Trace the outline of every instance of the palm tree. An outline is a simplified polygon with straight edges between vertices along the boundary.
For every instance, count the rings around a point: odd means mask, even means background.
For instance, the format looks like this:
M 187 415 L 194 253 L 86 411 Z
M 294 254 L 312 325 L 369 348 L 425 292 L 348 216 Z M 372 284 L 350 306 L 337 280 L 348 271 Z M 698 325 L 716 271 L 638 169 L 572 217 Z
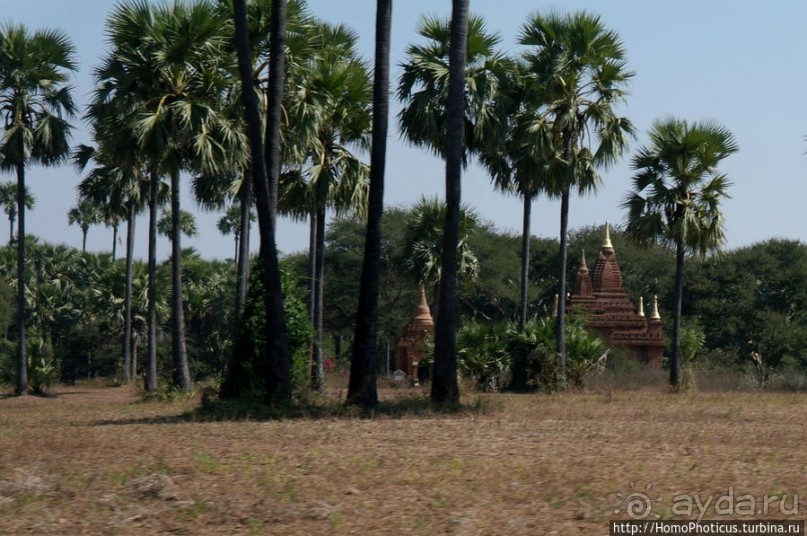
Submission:
M 447 102 L 449 87 L 451 21 L 424 16 L 419 23 L 418 34 L 427 41 L 424 45 L 410 45 L 407 49 L 407 59 L 398 83 L 397 98 L 404 104 L 398 115 L 399 124 L 403 134 L 409 142 L 418 147 L 423 147 L 442 157 L 446 146 Z M 464 137 L 463 163 L 467 163 L 467 156 L 495 140 L 499 132 L 499 118 L 492 107 L 500 94 L 505 77 L 512 67 L 512 61 L 497 50 L 501 37 L 486 30 L 484 21 L 481 17 L 471 15 L 468 22 L 465 73 L 464 115 L 462 125 Z
M 107 145 L 108 138 L 103 134 L 104 128 L 109 126 L 103 117 L 96 117 L 92 108 L 87 115 L 93 126 L 95 140 L 100 143 L 99 148 L 81 145 L 74 150 L 73 161 L 78 170 L 83 171 L 93 160 L 97 164 L 81 182 L 78 188 L 80 197 L 90 200 L 102 207 L 105 214 L 122 214 L 126 221 L 127 233 L 126 241 L 124 307 L 124 325 L 122 341 L 123 382 L 129 384 L 136 366 L 132 365 L 132 349 L 136 347 L 132 342 L 133 308 L 133 265 L 134 239 L 136 215 L 144 208 L 147 195 L 148 181 L 141 170 L 135 165 L 127 166 L 120 154 L 115 154 L 112 148 Z M 122 162 L 123 166 L 112 165 L 116 161 Z M 128 152 L 129 146 L 121 151 Z M 113 262 L 115 258 L 113 245 Z
M 459 390 L 457 380 L 456 343 L 456 294 L 461 194 L 461 178 L 464 152 L 463 123 L 465 106 L 466 62 L 468 39 L 469 0 L 453 0 L 450 39 L 448 85 L 446 105 L 445 147 L 444 152 L 446 163 L 446 209 L 442 253 L 442 268 L 437 319 L 435 330 L 435 352 L 431 397 L 434 402 L 455 404 L 459 402 Z
M 180 210 L 179 217 L 179 226 L 182 235 L 189 237 L 194 237 L 198 235 L 198 231 L 195 218 L 193 214 L 184 210 Z M 169 240 L 173 240 L 173 232 L 174 220 L 172 211 L 164 211 L 157 223 L 157 230 L 159 234 L 166 236 Z
M 16 392 L 20 396 L 28 393 L 25 347 L 25 208 L 27 204 L 25 181 L 25 169 L 30 164 L 55 165 L 61 163 L 69 154 L 69 133 L 71 127 L 66 119 L 74 116 L 75 110 L 70 87 L 65 84 L 69 72 L 75 70 L 75 48 L 64 33 L 51 30 L 42 30 L 31 33 L 22 25 L 3 24 L 0 28 L 0 112 L 3 116 L 5 128 L 0 149 L 0 168 L 16 171 L 17 179 L 18 260 L 17 265 L 18 286 L 17 343 L 18 370 Z
M 414 277 L 420 286 L 429 288 L 433 300 L 432 309 L 437 310 L 439 306 L 439 288 L 444 265 L 443 258 L 444 226 L 447 210 L 445 204 L 438 199 L 423 197 L 411 209 L 412 216 L 406 223 L 403 238 L 403 246 L 407 269 Z M 468 240 L 479 228 L 480 222 L 478 214 L 464 203 L 460 208 L 457 250 L 459 276 L 470 279 L 476 278 L 478 274 L 478 260 L 475 254 L 469 247 Z
M 551 195 L 551 168 L 554 156 L 550 133 L 541 119 L 544 104 L 532 86 L 525 65 L 514 62 L 506 78 L 507 83 L 494 108 L 499 119 L 501 135 L 481 147 L 478 160 L 489 172 L 496 188 L 505 193 L 516 195 L 522 199 L 523 211 L 521 273 L 521 287 L 519 323 L 521 330 L 526 326 L 527 316 L 532 203 L 541 192 Z
M 234 237 L 235 246 L 234 259 L 236 266 L 240 266 L 240 258 L 242 254 L 240 247 L 240 242 L 244 228 L 242 220 L 243 211 L 240 203 L 230 206 L 217 222 L 217 228 L 221 234 L 226 236 L 232 234 Z M 255 217 L 254 213 L 250 208 L 247 212 L 248 221 L 251 222 L 255 221 Z M 248 241 L 249 237 L 248 234 L 243 238 Z
M 270 402 L 284 404 L 291 400 L 291 370 L 280 273 L 275 236 L 277 207 L 277 189 L 280 171 L 280 132 L 284 79 L 284 57 L 286 22 L 286 0 L 271 0 L 272 16 L 270 26 L 268 100 L 266 123 L 266 152 L 263 141 L 260 109 L 255 91 L 253 63 L 245 0 L 233 0 L 233 18 L 235 25 L 235 42 L 250 152 L 250 163 L 253 175 L 261 243 L 260 250 L 265 291 L 264 302 L 267 314 L 267 343 L 266 350 L 268 361 L 266 381 L 267 397 Z
M 18 198 L 17 191 L 17 185 L 15 181 L 11 181 L 0 184 L 0 203 L 7 215 L 10 223 L 9 228 L 9 246 L 14 242 L 14 226 L 17 215 L 17 202 Z M 32 209 L 35 201 L 30 192 L 26 191 L 25 196 L 25 206 L 27 210 Z
M 359 299 L 351 358 L 350 378 L 347 397 L 348 402 L 367 408 L 375 407 L 378 402 L 376 375 L 378 316 L 378 299 L 380 283 L 382 223 L 389 106 L 390 45 L 392 10 L 392 0 L 378 0 L 376 18 L 375 63 L 373 94 L 372 143 L 367 223 L 364 254 L 360 282 Z
M 82 252 L 86 253 L 86 242 L 88 231 L 90 226 L 100 223 L 103 217 L 98 205 L 87 199 L 80 199 L 78 205 L 72 208 L 68 212 L 68 224 L 73 225 L 75 224 L 79 226 L 82 232 Z
M 180 171 L 191 168 L 213 174 L 224 168 L 230 169 L 243 158 L 243 135 L 239 124 L 220 112 L 223 94 L 229 83 L 230 57 L 226 52 L 227 33 L 222 30 L 227 21 L 209 2 L 186 3 L 182 1 L 153 7 L 145 3 L 134 0 L 117 6 L 108 24 L 108 33 L 113 46 L 114 61 L 120 65 L 117 91 L 131 91 L 135 96 L 128 122 L 137 137 L 139 147 L 147 156 L 155 178 L 163 173 L 170 177 L 172 226 L 172 348 L 175 384 L 184 390 L 191 390 L 186 350 L 182 290 L 180 196 Z
M 676 272 L 674 294 L 673 348 L 670 363 L 670 382 L 675 389 L 680 386 L 681 352 L 680 346 L 684 267 L 686 252 L 703 256 L 721 246 L 725 240 L 720 201 L 728 197 L 729 179 L 716 168 L 721 161 L 738 150 L 734 136 L 729 130 L 715 122 L 690 122 L 672 118 L 654 122 L 649 133 L 650 145 L 640 149 L 632 160 L 632 167 L 636 172 L 633 177 L 633 189 L 622 206 L 628 211 L 627 234 L 639 243 L 663 243 L 674 247 L 676 254 Z
M 581 194 L 594 190 L 600 181 L 598 169 L 612 165 L 626 149 L 628 138 L 634 135 L 634 128 L 628 119 L 616 115 L 615 105 L 624 100 L 626 84 L 633 75 L 626 68 L 624 47 L 617 33 L 607 29 L 598 16 L 583 12 L 562 15 L 552 12 L 545 14 L 532 14 L 522 28 L 518 42 L 531 48 L 523 54 L 527 67 L 534 79 L 534 89 L 546 104 L 544 110 L 535 123 L 536 129 L 546 121 L 556 160 L 551 178 L 555 183 L 552 189 L 561 197 L 560 231 L 559 302 L 556 323 L 556 341 L 561 381 L 565 385 L 566 354 L 564 325 L 567 281 L 566 277 L 569 199 L 572 189 Z
M 356 49 L 357 35 L 345 27 L 319 23 L 315 29 L 314 40 L 322 46 L 318 54 L 312 57 L 305 72 L 295 83 L 288 107 L 290 128 L 286 138 L 299 147 L 300 160 L 298 169 L 285 174 L 281 203 L 286 210 L 299 217 L 307 213 L 311 227 L 311 288 L 312 322 L 315 328 L 312 367 L 312 384 L 315 389 L 322 389 L 324 376 L 322 348 L 323 330 L 324 256 L 326 211 L 330 206 L 340 213 L 347 211 L 363 211 L 366 206 L 369 168 L 351 152 L 351 146 L 365 147 L 371 127 L 371 100 L 368 68 L 358 57 Z
M 520 197 L 523 205 L 519 321 L 519 329 L 524 330 L 527 324 L 528 312 L 529 277 L 531 234 L 531 218 L 533 202 L 541 192 L 553 197 L 552 182 L 552 167 L 556 160 L 550 132 L 545 121 L 541 121 L 544 105 L 539 92 L 535 92 L 524 63 L 514 62 L 511 71 L 506 77 L 507 84 L 496 103 L 495 109 L 501 126 L 499 136 L 490 139 L 479 151 L 479 161 L 489 172 L 496 188 L 502 192 Z M 514 362 L 511 389 L 519 391 L 526 389 L 527 363 L 523 358 Z

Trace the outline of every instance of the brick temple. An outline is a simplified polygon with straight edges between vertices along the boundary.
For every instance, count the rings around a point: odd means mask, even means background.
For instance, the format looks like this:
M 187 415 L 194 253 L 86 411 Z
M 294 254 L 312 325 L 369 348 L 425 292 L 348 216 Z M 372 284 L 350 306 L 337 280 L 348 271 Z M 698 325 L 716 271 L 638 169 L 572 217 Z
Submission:
M 424 347 L 426 339 L 434 332 L 434 322 L 428 305 L 424 288 L 421 287 L 420 300 L 412 319 L 406 327 L 403 335 L 396 345 L 396 363 L 397 369 L 405 373 L 408 380 L 414 385 L 418 385 L 418 370 L 419 362 L 424 358 Z
M 592 273 L 590 272 L 583 251 L 573 290 L 566 307 L 567 312 L 581 309 L 587 313 L 586 327 L 594 331 L 610 345 L 626 348 L 632 358 L 654 367 L 661 367 L 663 355 L 664 339 L 661 320 L 658 310 L 657 297 L 653 299 L 652 312 L 649 318 L 645 316 L 643 298 L 640 298 L 638 310 L 632 303 L 623 287 L 622 276 L 611 240 L 608 224 L 606 224 L 606 235 Z

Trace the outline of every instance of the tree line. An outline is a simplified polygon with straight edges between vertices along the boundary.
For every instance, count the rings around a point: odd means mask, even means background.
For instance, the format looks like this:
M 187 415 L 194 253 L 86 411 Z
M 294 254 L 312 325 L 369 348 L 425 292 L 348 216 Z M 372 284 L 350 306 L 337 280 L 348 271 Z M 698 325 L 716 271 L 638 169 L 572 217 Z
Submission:
M 309 220 L 310 231 L 307 279 L 308 318 L 313 326 L 310 378 L 314 389 L 322 389 L 327 211 L 362 218 L 366 224 L 352 339 L 348 401 L 367 407 L 375 406 L 384 218 L 384 168 L 389 109 L 389 55 L 392 8 L 390 0 L 378 0 L 374 70 L 357 53 L 355 31 L 318 20 L 302 0 L 202 0 L 160 4 L 130 0 L 115 5 L 106 22 L 108 53 L 94 70 L 96 89 L 82 117 L 92 129 L 93 145 L 69 146 L 70 121 L 79 112 L 66 81 L 75 67 L 75 51 L 67 35 L 55 30 L 31 31 L 9 22 L 0 29 L 0 102 L 6 121 L 1 148 L 3 168 L 17 172 L 16 292 L 17 394 L 27 392 L 25 174 L 29 164 L 57 165 L 69 159 L 86 175 L 79 188 L 81 198 L 102 207 L 105 221 L 127 222 L 121 350 L 124 381 L 130 381 L 133 328 L 133 238 L 135 214 L 149 212 L 146 306 L 146 389 L 157 389 L 158 317 L 156 243 L 161 202 L 170 221 L 170 325 L 172 384 L 187 391 L 192 385 L 187 346 L 180 194 L 182 173 L 190 175 L 195 198 L 208 207 L 239 207 L 233 326 L 246 324 L 249 282 L 249 229 L 254 205 L 260 238 L 261 315 L 260 383 L 264 399 L 283 404 L 291 401 L 293 364 L 275 232 L 278 214 Z M 489 171 L 495 188 L 523 199 L 524 225 L 521 240 L 519 323 L 523 330 L 530 314 L 532 241 L 529 224 L 533 201 L 541 194 L 561 201 L 560 230 L 554 267 L 558 312 L 554 327 L 559 383 L 566 385 L 566 310 L 569 238 L 568 223 L 571 196 L 595 190 L 602 171 L 624 156 L 635 130 L 629 119 L 618 114 L 632 76 L 620 36 L 593 13 L 533 13 L 524 23 L 517 39 L 521 53 L 511 57 L 500 51 L 501 37 L 470 13 L 468 0 L 454 0 L 450 19 L 423 18 L 396 86 L 403 107 L 397 120 L 406 139 L 446 159 L 446 193 L 442 212 L 435 219 L 442 233 L 432 248 L 439 253 L 432 397 L 436 402 L 458 402 L 456 331 L 462 315 L 458 298 L 469 259 L 463 256 L 461 177 L 463 167 L 474 158 Z M 656 121 L 647 144 L 633 157 L 634 187 L 623 205 L 628 213 L 627 236 L 644 245 L 663 243 L 676 247 L 670 382 L 680 384 L 679 340 L 683 310 L 684 259 L 689 254 L 706 255 L 724 241 L 719 205 L 730 183 L 717 166 L 738 149 L 731 133 L 718 124 L 672 119 Z M 246 354 L 235 350 L 228 370 L 250 373 Z M 369 166 L 360 158 L 369 149 Z

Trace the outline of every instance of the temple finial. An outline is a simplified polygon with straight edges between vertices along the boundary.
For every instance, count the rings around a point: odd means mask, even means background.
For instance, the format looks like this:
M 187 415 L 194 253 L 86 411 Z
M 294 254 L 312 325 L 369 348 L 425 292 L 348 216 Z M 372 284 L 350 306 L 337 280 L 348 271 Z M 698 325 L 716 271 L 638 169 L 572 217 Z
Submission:
M 413 321 L 417 323 L 433 325 L 433 320 L 427 300 L 425 292 L 425 288 L 421 285 L 419 303 L 417 307 Z
M 658 308 L 658 302 L 657 295 L 654 295 L 652 313 L 650 319 L 653 320 L 659 320 L 661 319 Z
M 605 240 L 602 246 L 602 247 L 607 248 L 613 248 L 613 246 L 610 237 L 610 226 L 607 220 L 606 219 L 605 226 Z
M 581 252 L 581 269 L 585 268 L 586 269 L 587 269 L 587 265 L 585 255 L 585 249 L 582 249 Z
M 643 317 L 645 317 L 644 306 L 643 298 L 641 295 L 638 310 L 638 316 Z

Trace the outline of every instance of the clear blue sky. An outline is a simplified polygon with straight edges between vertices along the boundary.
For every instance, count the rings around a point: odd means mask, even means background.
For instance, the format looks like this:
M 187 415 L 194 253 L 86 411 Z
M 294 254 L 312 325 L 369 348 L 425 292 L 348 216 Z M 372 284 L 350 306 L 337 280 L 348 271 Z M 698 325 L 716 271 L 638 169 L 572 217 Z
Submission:
M 745 0 L 681 0 L 670 2 L 580 0 L 544 2 L 520 0 L 471 0 L 471 10 L 486 19 L 489 29 L 501 33 L 505 49 L 517 54 L 516 36 L 527 15 L 537 9 L 566 11 L 584 9 L 600 14 L 607 25 L 619 33 L 627 47 L 629 68 L 636 73 L 623 114 L 632 119 L 640 133 L 623 162 L 604 174 L 604 183 L 596 196 L 572 199 L 570 217 L 571 227 L 624 221 L 620 204 L 630 186 L 629 156 L 646 140 L 645 133 L 654 119 L 673 115 L 690 120 L 716 119 L 735 132 L 741 151 L 728 159 L 723 167 L 734 183 L 725 210 L 729 249 L 774 237 L 787 237 L 807 241 L 807 227 L 802 222 L 803 203 L 807 196 L 807 107 L 804 103 L 807 92 L 807 2 L 796 0 L 765 2 Z M 24 24 L 30 28 L 53 27 L 65 31 L 78 47 L 80 72 L 74 81 L 78 103 L 84 104 L 91 89 L 91 71 L 105 51 L 104 22 L 114 0 L 1 0 L 4 19 Z M 80 229 L 68 226 L 66 212 L 75 202 L 75 188 L 80 178 L 70 166 L 57 169 L 32 168 L 28 174 L 29 185 L 37 201 L 29 219 L 28 230 L 48 241 L 80 246 Z M 442 195 L 444 164 L 425 152 L 409 147 L 393 129 L 388 150 L 386 204 L 391 205 L 410 204 L 423 194 Z M 519 201 L 494 192 L 485 173 L 472 165 L 463 176 L 463 198 L 500 229 L 518 233 L 522 222 Z M 360 47 L 367 60 L 372 61 L 375 4 L 373 0 L 309 0 L 310 9 L 327 21 L 348 23 L 361 35 Z M 449 0 L 396 0 L 393 13 L 393 78 L 397 78 L 405 47 L 416 38 L 414 32 L 420 14 L 450 15 Z M 232 255 L 232 240 L 221 236 L 215 227 L 218 214 L 200 215 L 200 237 L 184 241 L 207 257 L 225 258 Z M 542 199 L 533 208 L 533 234 L 540 236 L 558 235 L 559 202 Z M 280 222 L 278 242 L 284 252 L 304 250 L 307 244 L 306 225 Z M 89 230 L 89 249 L 98 251 L 111 249 L 111 232 L 99 227 Z M 145 219 L 139 220 L 137 254 L 145 257 Z M 80 124 L 74 136 L 75 143 L 89 141 L 84 127 Z M 159 254 L 166 255 L 169 247 L 165 240 Z M 184 208 L 196 208 L 188 198 Z

